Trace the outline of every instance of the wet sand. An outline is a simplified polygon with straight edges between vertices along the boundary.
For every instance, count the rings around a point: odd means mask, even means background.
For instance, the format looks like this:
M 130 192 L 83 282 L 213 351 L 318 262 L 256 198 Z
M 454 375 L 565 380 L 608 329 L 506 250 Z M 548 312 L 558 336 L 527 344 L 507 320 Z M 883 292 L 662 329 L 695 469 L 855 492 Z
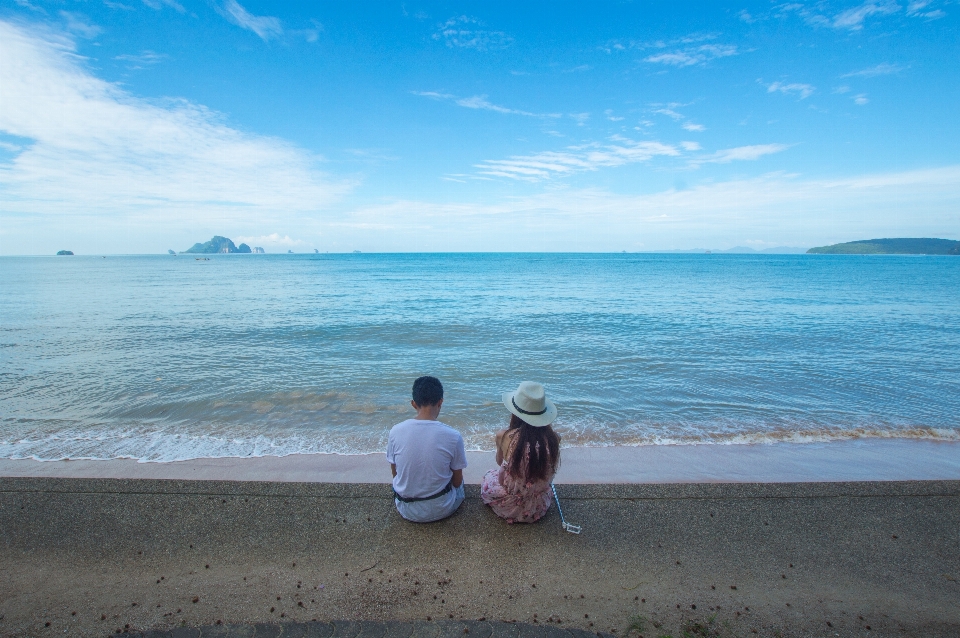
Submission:
M 569 448 L 562 450 L 562 467 L 555 480 L 559 484 L 866 481 L 937 480 L 960 479 L 960 443 L 902 439 L 863 439 L 822 443 L 787 443 L 744 445 L 693 445 L 583 448 Z M 100 461 L 77 460 L 65 461 L 0 460 L 0 476 L 80 478 L 123 478 L 356 483 L 390 483 L 390 473 L 383 454 L 351 455 L 318 454 L 277 457 L 200 459 L 168 463 L 143 463 L 128 459 Z M 479 484 L 484 473 L 495 465 L 493 452 L 468 452 L 467 484 Z

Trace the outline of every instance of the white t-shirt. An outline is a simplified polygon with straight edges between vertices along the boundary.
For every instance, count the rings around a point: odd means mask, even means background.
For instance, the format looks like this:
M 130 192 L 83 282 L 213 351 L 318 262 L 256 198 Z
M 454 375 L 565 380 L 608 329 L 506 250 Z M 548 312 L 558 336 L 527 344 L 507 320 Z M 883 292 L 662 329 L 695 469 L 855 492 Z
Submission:
M 459 432 L 438 421 L 409 419 L 394 426 L 389 433 L 386 457 L 388 462 L 397 466 L 397 475 L 393 480 L 393 487 L 396 493 L 405 498 L 423 498 L 440 492 L 451 481 L 453 472 L 467 467 L 463 439 Z

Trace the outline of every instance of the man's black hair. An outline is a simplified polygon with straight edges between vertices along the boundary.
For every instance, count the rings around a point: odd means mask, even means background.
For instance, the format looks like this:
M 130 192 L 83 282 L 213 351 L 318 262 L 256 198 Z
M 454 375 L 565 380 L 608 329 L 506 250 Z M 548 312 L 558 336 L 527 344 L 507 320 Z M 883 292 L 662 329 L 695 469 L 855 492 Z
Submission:
M 443 387 L 440 381 L 436 377 L 430 376 L 421 376 L 415 380 L 412 390 L 412 397 L 417 406 L 422 407 L 435 405 L 443 399 Z

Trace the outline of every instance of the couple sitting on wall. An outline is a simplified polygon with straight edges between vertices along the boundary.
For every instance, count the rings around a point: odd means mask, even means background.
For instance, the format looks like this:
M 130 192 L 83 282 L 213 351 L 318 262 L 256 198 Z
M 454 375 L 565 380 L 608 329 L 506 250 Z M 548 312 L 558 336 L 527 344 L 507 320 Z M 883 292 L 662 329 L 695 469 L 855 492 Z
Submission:
M 437 420 L 443 401 L 443 388 L 437 377 L 423 376 L 414 381 L 412 406 L 417 412 L 417 416 L 396 425 L 390 430 L 386 456 L 391 465 L 396 508 L 403 518 L 415 522 L 431 522 L 445 518 L 454 513 L 464 500 L 463 469 L 467 467 L 463 439 L 460 433 Z M 503 404 L 511 414 L 509 427 L 496 433 L 496 460 L 499 467 L 486 473 L 481 486 L 481 498 L 500 517 L 511 523 L 536 521 L 546 513 L 551 503 L 551 483 L 559 464 L 559 437 L 550 426 L 558 414 L 555 405 L 546 399 L 543 386 L 533 382 L 522 382 L 517 390 L 503 394 Z

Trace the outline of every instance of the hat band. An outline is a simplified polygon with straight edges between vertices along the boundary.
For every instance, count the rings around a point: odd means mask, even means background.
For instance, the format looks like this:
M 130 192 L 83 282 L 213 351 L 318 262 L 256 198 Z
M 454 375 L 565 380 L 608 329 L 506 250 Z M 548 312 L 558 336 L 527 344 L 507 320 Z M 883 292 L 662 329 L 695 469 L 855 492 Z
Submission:
M 546 406 L 543 410 L 537 412 L 527 411 L 521 408 L 516 404 L 515 400 L 512 396 L 511 401 L 515 409 L 524 415 L 537 416 L 545 414 L 547 410 Z

